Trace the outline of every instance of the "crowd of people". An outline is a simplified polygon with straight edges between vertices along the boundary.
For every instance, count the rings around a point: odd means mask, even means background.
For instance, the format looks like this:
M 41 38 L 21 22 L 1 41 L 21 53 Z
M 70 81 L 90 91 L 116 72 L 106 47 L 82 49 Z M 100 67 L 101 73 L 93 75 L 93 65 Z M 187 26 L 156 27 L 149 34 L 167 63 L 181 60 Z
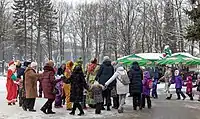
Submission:
M 169 89 L 170 85 L 175 83 L 175 86 L 178 100 L 181 99 L 180 94 L 184 100 L 186 97 L 182 91 L 182 86 L 187 86 L 186 93 L 193 101 L 193 95 L 192 88 L 196 86 L 199 93 L 199 102 L 200 100 L 200 74 L 198 77 L 197 84 L 193 87 L 192 77 L 188 76 L 185 84 L 180 75 L 178 70 L 173 71 L 170 67 L 166 67 L 166 71 L 163 77 L 160 78 L 158 72 L 158 68 L 155 68 L 152 76 L 149 71 L 142 69 L 137 62 L 133 62 L 128 72 L 122 63 L 112 62 L 108 56 L 105 56 L 101 65 L 98 62 L 96 58 L 93 59 L 87 64 L 85 69 L 83 69 L 83 62 L 80 57 L 76 62 L 69 61 L 66 63 L 64 63 L 56 70 L 54 66 L 54 62 L 50 60 L 44 65 L 43 71 L 39 72 L 36 71 L 37 67 L 37 62 L 24 62 L 23 67 L 19 61 L 16 62 L 10 61 L 7 76 L 7 97 L 8 105 L 14 105 L 17 101 L 17 97 L 19 97 L 19 106 L 25 111 L 29 111 L 33 112 L 37 111 L 34 109 L 36 98 L 41 98 L 42 96 L 47 99 L 46 103 L 40 109 L 43 113 L 48 114 L 56 114 L 52 111 L 53 103 L 55 100 L 54 107 L 57 108 L 63 108 L 63 105 L 66 105 L 66 110 L 69 110 L 71 115 L 75 115 L 75 112 L 78 107 L 79 111 L 80 111 L 79 116 L 84 115 L 83 109 L 87 108 L 86 104 L 91 104 L 91 101 L 95 106 L 95 114 L 101 114 L 101 110 L 105 110 L 105 106 L 108 112 L 111 110 L 111 106 L 115 109 L 117 109 L 119 113 L 123 113 L 127 94 L 132 97 L 133 105 L 133 110 L 141 109 L 145 108 L 145 103 L 147 99 L 147 107 L 150 109 L 152 106 L 151 101 L 151 97 L 156 99 L 158 98 L 157 89 L 157 85 L 159 81 L 164 80 L 165 82 L 165 87 L 167 96 L 166 99 L 171 99 L 172 95 Z M 39 92 L 37 86 L 37 82 L 39 82 Z

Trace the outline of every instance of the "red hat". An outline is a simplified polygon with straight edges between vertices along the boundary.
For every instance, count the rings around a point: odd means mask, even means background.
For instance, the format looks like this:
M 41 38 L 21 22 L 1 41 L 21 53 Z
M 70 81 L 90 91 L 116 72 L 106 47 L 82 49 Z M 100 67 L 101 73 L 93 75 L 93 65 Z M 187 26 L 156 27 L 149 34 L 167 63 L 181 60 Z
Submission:
M 10 61 L 8 65 L 9 67 L 15 63 L 14 61 Z

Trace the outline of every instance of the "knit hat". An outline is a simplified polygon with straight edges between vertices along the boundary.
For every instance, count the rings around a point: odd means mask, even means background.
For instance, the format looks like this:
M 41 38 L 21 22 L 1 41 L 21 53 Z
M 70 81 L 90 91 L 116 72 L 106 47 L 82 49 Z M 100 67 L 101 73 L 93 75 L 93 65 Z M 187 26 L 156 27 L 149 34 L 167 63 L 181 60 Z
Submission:
M 49 60 L 46 65 L 49 66 L 53 67 L 54 66 L 54 62 L 51 60 Z
M 10 61 L 8 65 L 9 67 L 14 64 L 16 63 L 14 61 Z
M 31 65 L 31 67 L 36 67 L 38 65 L 37 62 L 32 62 Z
M 110 60 L 109 56 L 104 56 L 103 61 Z

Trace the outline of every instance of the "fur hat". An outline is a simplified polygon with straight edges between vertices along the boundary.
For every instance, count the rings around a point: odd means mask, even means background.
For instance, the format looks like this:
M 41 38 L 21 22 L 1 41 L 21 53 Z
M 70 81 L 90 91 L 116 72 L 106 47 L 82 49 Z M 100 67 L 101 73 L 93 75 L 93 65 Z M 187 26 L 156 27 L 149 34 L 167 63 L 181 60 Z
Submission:
M 38 65 L 37 62 L 32 62 L 31 65 L 31 67 L 36 67 Z
M 145 71 L 144 73 L 144 77 L 148 79 L 152 78 L 151 77 L 149 71 Z
M 54 66 L 54 62 L 51 60 L 50 60 L 45 64 L 48 66 L 54 67 L 52 66 Z
M 104 56 L 103 61 L 110 60 L 109 56 Z

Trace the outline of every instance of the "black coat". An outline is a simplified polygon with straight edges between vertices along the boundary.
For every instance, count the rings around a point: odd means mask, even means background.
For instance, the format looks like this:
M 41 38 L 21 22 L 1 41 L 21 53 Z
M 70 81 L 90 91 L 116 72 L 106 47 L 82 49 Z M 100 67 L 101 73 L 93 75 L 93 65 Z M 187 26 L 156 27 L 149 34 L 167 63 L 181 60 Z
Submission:
M 64 75 L 64 73 L 65 69 L 61 69 L 63 68 L 62 67 L 58 68 L 57 75 Z
M 70 101 L 73 102 L 77 102 L 75 103 L 82 102 L 83 100 L 83 94 L 84 88 L 87 89 L 88 89 L 88 86 L 84 77 L 84 76 L 83 72 L 73 72 L 70 78 L 71 84 L 71 88 Z
M 137 93 L 142 93 L 142 85 L 143 73 L 138 64 L 139 63 L 134 62 L 132 67 L 129 71 L 128 74 L 130 80 L 129 89 L 130 94 Z
M 111 64 L 111 61 L 109 60 L 105 60 L 107 61 L 104 61 L 102 65 L 101 65 L 99 70 L 96 76 L 96 79 L 100 84 L 105 85 L 106 82 L 113 76 L 114 72 L 114 68 Z M 113 85 L 111 82 L 110 86 Z

